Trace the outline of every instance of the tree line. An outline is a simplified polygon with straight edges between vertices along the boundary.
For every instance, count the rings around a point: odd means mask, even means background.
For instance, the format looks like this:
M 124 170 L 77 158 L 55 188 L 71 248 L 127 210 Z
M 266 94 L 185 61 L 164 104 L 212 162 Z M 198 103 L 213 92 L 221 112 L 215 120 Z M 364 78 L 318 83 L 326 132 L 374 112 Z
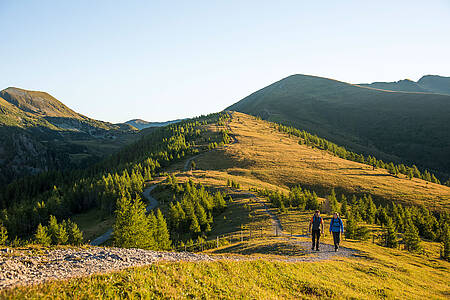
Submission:
M 301 146 L 302 144 L 326 151 L 340 158 L 366 164 L 376 168 L 386 169 L 391 174 L 395 176 L 402 174 L 406 176 L 410 179 L 417 178 L 434 183 L 441 184 L 440 180 L 433 174 L 426 170 L 422 172 L 415 165 L 409 166 L 402 164 L 395 164 L 392 162 L 384 162 L 370 155 L 366 157 L 361 154 L 346 150 L 345 147 L 339 146 L 325 139 L 293 127 L 275 123 L 274 126 L 278 131 L 283 132 L 300 138 L 298 142 Z M 444 184 L 450 186 L 450 179 Z

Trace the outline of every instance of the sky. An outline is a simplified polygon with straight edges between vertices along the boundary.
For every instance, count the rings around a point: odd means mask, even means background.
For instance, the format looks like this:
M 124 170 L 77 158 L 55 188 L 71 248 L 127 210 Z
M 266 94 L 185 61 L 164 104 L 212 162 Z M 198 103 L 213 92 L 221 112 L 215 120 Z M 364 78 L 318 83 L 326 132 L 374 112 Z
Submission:
M 150 121 L 161 121 L 195 116 L 220 111 L 255 91 L 292 74 L 309 74 L 354 83 L 364 83 L 377 81 L 418 80 L 422 75 L 431 74 L 450 76 L 450 0 L 436 1 L 262 1 L 212 1 L 92 1 L 0 0 L 0 89 L 12 86 L 32 90 L 46 91 L 76 111 L 93 118 L 116 123 L 138 118 Z

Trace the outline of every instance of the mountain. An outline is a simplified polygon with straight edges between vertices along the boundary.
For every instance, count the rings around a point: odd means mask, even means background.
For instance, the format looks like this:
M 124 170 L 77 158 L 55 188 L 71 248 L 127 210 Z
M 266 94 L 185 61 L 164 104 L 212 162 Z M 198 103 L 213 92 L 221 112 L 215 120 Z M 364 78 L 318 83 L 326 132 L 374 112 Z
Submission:
M 421 78 L 418 82 L 418 84 L 436 93 L 438 93 L 450 95 L 450 77 L 444 77 L 436 75 L 426 75 Z
M 170 121 L 162 122 L 150 122 L 140 119 L 133 119 L 126 122 L 124 123 L 127 124 L 128 124 L 140 130 L 151 127 L 160 127 L 168 125 L 182 121 L 181 119 L 174 120 Z
M 415 82 L 408 79 L 401 80 L 396 82 L 376 82 L 368 84 L 357 84 L 360 86 L 392 91 L 416 92 L 425 93 L 435 93 L 439 94 L 450 95 L 450 77 L 444 77 L 436 75 L 427 75 L 422 77 L 419 81 Z
M 360 86 L 325 78 L 305 75 L 292 75 L 255 92 L 227 108 L 227 110 L 237 111 L 262 117 L 264 119 L 290 125 L 319 135 L 359 153 L 374 155 L 380 159 L 397 162 L 415 163 L 421 166 L 446 173 L 450 172 L 450 118 L 450 96 L 446 95 L 385 91 Z
M 89 118 L 74 111 L 47 93 L 38 91 L 32 91 L 11 87 L 0 91 L 0 183 L 6 183 L 20 176 L 35 174 L 47 170 L 61 170 L 69 168 L 81 167 L 95 161 L 99 158 L 112 153 L 134 138 L 136 129 L 128 124 L 113 124 Z

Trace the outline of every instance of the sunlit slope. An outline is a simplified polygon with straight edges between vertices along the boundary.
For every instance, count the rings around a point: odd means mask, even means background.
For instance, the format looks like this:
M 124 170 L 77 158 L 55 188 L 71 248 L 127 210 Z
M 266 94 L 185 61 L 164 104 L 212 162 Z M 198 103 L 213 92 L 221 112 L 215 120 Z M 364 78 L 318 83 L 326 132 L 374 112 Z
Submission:
M 411 203 L 424 205 L 432 209 L 450 209 L 450 188 L 442 185 L 435 184 L 414 178 L 410 180 L 403 176 L 397 177 L 391 175 L 384 169 L 373 170 L 370 166 L 338 158 L 324 151 L 298 144 L 297 138 L 291 137 L 273 128 L 270 123 L 256 119 L 252 116 L 240 113 L 234 112 L 229 126 L 237 141 L 223 149 L 215 150 L 198 157 L 195 161 L 198 169 L 222 171 L 238 177 L 256 179 L 282 187 L 292 186 L 297 184 L 317 190 L 322 190 L 324 196 L 333 187 L 340 191 L 352 193 L 369 193 L 376 197 L 397 201 L 407 204 Z
M 255 92 L 229 107 L 227 109 L 262 117 L 266 120 L 277 122 L 298 128 L 320 136 L 354 151 L 367 155 L 374 154 L 380 159 L 410 164 L 414 163 L 420 167 L 443 172 L 442 177 L 446 179 L 450 169 L 450 125 L 449 121 L 450 111 L 450 96 L 437 94 L 423 93 L 395 92 L 363 87 L 325 78 L 297 74 L 283 79 Z

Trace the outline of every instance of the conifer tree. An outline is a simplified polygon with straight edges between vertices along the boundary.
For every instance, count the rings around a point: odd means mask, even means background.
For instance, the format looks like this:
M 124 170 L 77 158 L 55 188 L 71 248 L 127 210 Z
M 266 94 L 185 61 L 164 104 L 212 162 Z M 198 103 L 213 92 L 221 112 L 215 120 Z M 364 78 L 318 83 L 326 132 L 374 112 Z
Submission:
M 56 244 L 59 245 L 66 245 L 68 241 L 68 234 L 66 228 L 67 227 L 66 224 L 67 224 L 63 219 L 63 221 L 62 223 L 58 225 L 58 228 L 56 238 Z
M 114 244 L 119 247 L 128 248 L 140 248 L 147 249 L 154 245 L 154 242 L 149 220 L 145 214 L 145 207 L 140 198 L 138 198 L 132 202 L 128 197 L 122 197 L 117 200 L 116 221 L 113 230 L 114 240 Z
M 8 233 L 6 228 L 0 221 L 0 245 L 5 245 L 8 238 Z
M 189 228 L 190 232 L 194 234 L 194 235 L 198 235 L 201 231 L 201 229 L 197 218 L 194 213 L 191 219 L 191 223 Z
M 334 187 L 331 191 L 331 193 L 328 198 L 330 211 L 328 212 L 332 213 L 340 211 L 339 210 L 338 203 L 335 192 Z
M 445 224 L 443 228 L 442 240 L 442 244 L 441 257 L 446 260 L 449 261 L 450 261 L 450 226 L 447 224 Z
M 357 224 L 352 212 L 350 212 L 347 217 L 347 220 L 345 228 L 345 237 L 347 238 L 354 239 L 356 235 L 357 225 Z
M 420 240 L 419 233 L 418 229 L 411 223 L 413 222 L 406 223 L 406 227 L 403 240 L 405 245 L 406 249 L 407 250 L 411 252 L 416 252 L 421 250 Z
M 46 226 L 42 226 L 40 223 L 37 228 L 37 230 L 35 234 L 35 239 L 36 243 L 37 243 L 44 246 L 49 246 L 51 243 L 52 242 L 50 237 L 48 234 L 48 230 Z
M 344 216 L 348 216 L 348 209 L 346 196 L 343 193 L 341 196 L 341 214 Z
M 167 250 L 171 249 L 171 244 L 170 235 L 167 226 L 167 224 L 160 210 L 161 209 L 157 209 L 156 217 L 157 223 L 156 222 L 155 238 L 158 249 L 163 250 Z
M 389 218 L 388 217 L 386 226 L 384 230 L 385 246 L 391 248 L 395 248 L 398 246 L 397 233 L 394 225 L 391 218 Z
M 51 240 L 51 244 L 56 245 L 58 244 L 59 226 L 59 225 L 55 216 L 51 215 L 50 218 L 48 225 L 48 235 L 50 236 Z
M 413 169 L 412 168 L 408 168 L 407 175 L 410 180 L 414 177 Z
M 82 244 L 83 240 L 83 234 L 81 230 L 79 229 L 78 225 L 70 220 L 68 220 L 67 223 L 68 240 L 69 244 L 74 245 L 78 245 Z
M 377 210 L 375 205 L 373 201 L 371 196 L 369 195 L 367 198 L 367 204 L 366 219 L 367 223 L 371 224 L 375 223 L 376 214 Z

